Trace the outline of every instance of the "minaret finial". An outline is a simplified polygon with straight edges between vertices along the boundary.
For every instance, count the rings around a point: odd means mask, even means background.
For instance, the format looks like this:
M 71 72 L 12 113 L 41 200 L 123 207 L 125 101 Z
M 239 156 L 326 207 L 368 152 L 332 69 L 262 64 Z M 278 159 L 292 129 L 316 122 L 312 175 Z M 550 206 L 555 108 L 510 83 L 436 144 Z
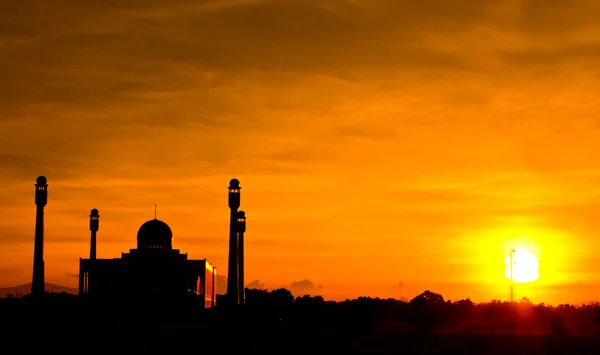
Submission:
M 157 219 L 157 205 L 155 202 L 155 219 Z

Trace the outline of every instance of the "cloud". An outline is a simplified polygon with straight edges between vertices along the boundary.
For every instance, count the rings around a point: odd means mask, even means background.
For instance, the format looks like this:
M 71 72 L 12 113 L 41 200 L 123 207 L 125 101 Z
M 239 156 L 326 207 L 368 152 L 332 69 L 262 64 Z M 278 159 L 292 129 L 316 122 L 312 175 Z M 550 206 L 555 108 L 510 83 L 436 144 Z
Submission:
M 147 104 L 166 94 L 188 92 L 193 89 L 206 94 L 239 76 L 239 70 L 304 71 L 308 70 L 338 72 L 341 68 L 368 67 L 375 61 L 379 67 L 432 67 L 443 70 L 472 68 L 474 64 L 467 55 L 443 49 L 422 41 L 420 27 L 433 24 L 459 31 L 484 15 L 486 6 L 477 1 L 469 1 L 469 11 L 446 2 L 417 6 L 387 1 L 373 1 L 380 6 L 357 6 L 345 1 L 314 1 L 281 0 L 275 1 L 235 2 L 207 13 L 205 7 L 194 8 L 189 2 L 169 3 L 149 13 L 147 2 L 131 1 L 128 6 L 113 6 L 94 1 L 94 11 L 71 3 L 53 6 L 53 16 L 47 16 L 45 6 L 38 2 L 26 2 L 13 5 L 4 13 L 0 22 L 11 24 L 4 28 L 10 38 L 31 38 L 20 46 L 3 46 L 4 59 L 0 59 L 0 72 L 6 83 L 0 92 L 4 104 L 14 109 L 33 102 L 81 107 L 132 104 Z M 203 106 L 203 111 L 217 106 L 221 112 L 228 107 L 208 100 Z M 26 22 L 14 22 L 20 18 L 28 18 Z
M 245 287 L 249 289 L 262 289 L 260 290 L 266 289 L 264 283 L 263 283 L 258 280 L 253 280 L 252 282 L 248 283 Z
M 30 244 L 33 251 L 34 235 L 35 233 L 32 227 L 27 231 L 16 227 L 6 226 L 0 226 L 0 242 L 4 243 L 17 244 Z M 34 219 L 32 219 L 32 223 L 34 223 Z
M 289 290 L 296 296 L 300 296 L 306 294 L 317 294 L 321 293 L 324 288 L 322 284 L 315 284 L 312 280 L 305 279 L 305 280 L 293 282 L 289 287 Z
M 531 33 L 540 36 L 561 36 L 566 34 L 570 34 L 575 31 L 581 31 L 592 25 L 597 25 L 594 19 L 600 14 L 600 7 L 596 1 L 592 0 L 524 0 L 521 3 L 518 19 L 519 29 L 527 33 Z
M 89 7 L 65 0 L 52 7 L 52 16 L 48 16 L 46 5 L 38 1 L 25 1 L 7 7 L 0 16 L 7 44 L 0 48 L 0 76 L 6 79 L 0 89 L 3 111 L 2 122 L 13 122 L 0 135 L 14 149 L 0 157 L 3 178 L 24 178 L 40 172 L 49 173 L 56 178 L 77 178 L 86 173 L 133 175 L 126 167 L 138 163 L 154 163 L 157 174 L 168 169 L 184 169 L 169 163 L 187 159 L 215 170 L 242 151 L 227 143 L 236 138 L 228 127 L 237 126 L 236 136 L 270 129 L 275 124 L 264 116 L 252 117 L 255 105 L 272 110 L 310 110 L 321 116 L 334 107 L 339 95 L 363 98 L 380 91 L 363 87 L 366 82 L 380 82 L 394 73 L 437 70 L 449 73 L 459 70 L 480 71 L 482 61 L 455 45 L 447 47 L 435 36 L 449 34 L 467 35 L 471 26 L 494 25 L 486 19 L 501 2 L 463 1 L 425 1 L 420 3 L 384 0 L 356 1 L 257 1 L 201 2 L 177 1 L 164 4 L 130 0 L 122 4 L 111 4 L 95 1 Z M 329 159 L 312 144 L 282 145 L 261 154 L 261 170 L 300 174 L 306 162 Z M 338 135 L 374 140 L 394 138 L 395 131 L 376 123 L 362 124 L 340 122 L 335 124 Z M 294 90 L 302 81 L 296 74 L 304 76 L 308 87 L 314 86 L 315 76 L 347 78 L 323 88 L 330 98 L 327 103 L 318 102 L 307 90 Z M 188 129 L 206 136 L 201 139 L 213 149 L 198 149 L 191 138 L 181 136 L 176 140 L 159 137 Z M 499 54 L 508 62 L 542 61 L 546 53 L 522 54 L 506 51 Z M 539 3 L 529 1 L 523 7 L 523 12 L 550 11 Z M 405 78 L 387 86 L 413 87 Z M 287 94 L 264 99 L 273 89 Z M 594 57 L 594 48 L 581 49 L 583 55 Z M 61 112 L 51 119 L 46 119 L 48 112 Z M 253 100 L 246 100 L 245 92 L 253 92 Z M 51 147 L 43 157 L 35 152 Z M 154 149 L 158 144 L 167 148 L 161 151 Z M 350 96 L 344 90 L 354 87 Z M 25 129 L 29 138 L 21 139 Z M 141 150 L 156 154 L 137 154 Z
M 530 68 L 556 68 L 575 61 L 580 63 L 584 62 L 591 63 L 597 62 L 600 58 L 600 41 L 583 43 L 567 43 L 559 46 L 541 47 L 530 47 L 522 49 L 511 50 L 500 53 L 500 58 L 507 64 L 515 67 Z
M 404 282 L 400 281 L 395 285 L 399 288 L 405 288 L 406 286 L 406 284 Z

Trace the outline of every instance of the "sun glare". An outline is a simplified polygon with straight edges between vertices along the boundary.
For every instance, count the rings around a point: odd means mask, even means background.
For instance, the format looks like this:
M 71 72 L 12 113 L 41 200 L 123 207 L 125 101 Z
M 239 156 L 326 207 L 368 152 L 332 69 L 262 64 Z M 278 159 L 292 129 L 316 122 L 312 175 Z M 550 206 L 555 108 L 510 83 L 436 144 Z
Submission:
M 514 249 L 512 256 L 512 272 L 511 271 L 511 258 L 509 255 L 505 260 L 506 267 L 505 276 L 508 280 L 511 280 L 511 273 L 512 275 L 512 281 L 519 283 L 523 283 L 536 281 L 540 277 L 539 270 L 539 262 L 537 256 L 525 249 Z

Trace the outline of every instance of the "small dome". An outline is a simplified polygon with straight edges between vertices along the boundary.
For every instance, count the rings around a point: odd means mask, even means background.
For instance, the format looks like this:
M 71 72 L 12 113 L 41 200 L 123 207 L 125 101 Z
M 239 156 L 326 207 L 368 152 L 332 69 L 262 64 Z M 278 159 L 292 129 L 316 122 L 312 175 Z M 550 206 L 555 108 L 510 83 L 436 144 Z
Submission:
M 240 210 L 239 212 L 238 210 L 238 214 L 237 217 L 240 218 L 246 218 L 246 215 L 244 211 Z
M 233 189 L 238 189 L 240 188 L 240 184 L 239 180 L 234 178 L 235 179 L 231 179 L 229 184 L 231 185 L 229 187 Z
M 39 176 L 36 181 L 37 185 L 46 185 L 47 181 L 46 177 L 44 176 Z
M 99 212 L 97 208 L 96 210 L 95 208 L 91 210 L 90 215 L 94 217 L 98 217 L 99 216 Z
M 165 222 L 155 219 L 153 219 L 144 223 L 138 230 L 137 239 L 137 243 L 138 249 L 172 249 L 172 232 L 169 226 Z

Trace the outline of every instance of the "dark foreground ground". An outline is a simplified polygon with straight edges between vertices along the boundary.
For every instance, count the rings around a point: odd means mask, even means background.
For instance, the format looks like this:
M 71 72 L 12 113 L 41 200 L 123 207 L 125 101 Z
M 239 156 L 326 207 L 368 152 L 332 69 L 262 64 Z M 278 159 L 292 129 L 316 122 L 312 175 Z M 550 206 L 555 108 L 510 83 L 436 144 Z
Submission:
M 187 323 L 147 323 L 143 325 L 121 325 L 99 324 L 95 326 L 76 326 L 35 329 L 25 327 L 3 331 L 0 346 L 0 354 L 44 352 L 57 353 L 106 353 L 138 351 L 157 353 L 171 353 L 181 351 L 193 351 L 207 354 L 220 353 L 234 353 L 241 351 L 255 353 L 358 354 L 503 354 L 600 354 L 600 337 L 588 337 L 482 334 L 426 334 L 415 332 L 362 331 L 333 329 L 316 329 L 309 325 L 297 326 L 267 323 L 232 321 L 213 322 L 209 324 Z M 3 328 L 11 325 L 5 323 Z

